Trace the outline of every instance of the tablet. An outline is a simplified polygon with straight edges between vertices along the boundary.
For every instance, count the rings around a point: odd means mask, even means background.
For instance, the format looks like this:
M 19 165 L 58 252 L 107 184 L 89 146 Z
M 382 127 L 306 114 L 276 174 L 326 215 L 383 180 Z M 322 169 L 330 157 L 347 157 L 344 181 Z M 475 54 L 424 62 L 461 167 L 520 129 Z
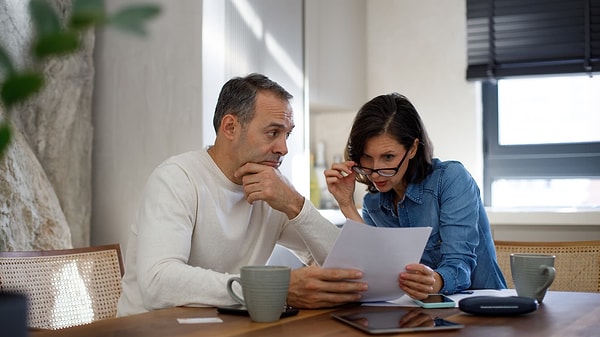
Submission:
M 372 334 L 402 333 L 424 331 L 436 331 L 458 329 L 465 327 L 462 324 L 456 323 L 437 317 L 432 317 L 419 309 L 394 309 L 385 311 L 374 311 L 335 313 L 330 314 L 332 317 L 364 332 Z

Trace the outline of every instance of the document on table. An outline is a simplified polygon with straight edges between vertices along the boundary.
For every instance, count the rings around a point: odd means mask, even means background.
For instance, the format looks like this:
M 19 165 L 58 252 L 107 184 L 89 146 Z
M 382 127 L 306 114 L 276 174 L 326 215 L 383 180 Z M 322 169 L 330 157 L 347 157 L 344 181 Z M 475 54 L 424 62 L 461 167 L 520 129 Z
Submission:
M 419 263 L 431 231 L 431 227 L 391 228 L 387 227 L 375 227 L 359 223 L 348 219 L 344 225 L 331 251 L 323 264 L 323 268 L 346 268 L 362 270 L 364 274 L 362 281 L 367 282 L 369 286 L 367 291 L 363 293 L 362 302 L 370 302 L 394 300 L 403 296 L 404 292 L 399 288 L 398 277 L 408 264 Z
M 448 296 L 455 301 L 455 307 L 458 308 L 458 304 L 461 299 L 476 296 L 483 296 L 502 297 L 517 296 L 515 289 L 502 289 L 498 290 L 494 289 L 480 289 L 478 290 L 468 290 L 459 292 Z M 400 307 L 420 307 L 406 294 L 399 298 L 383 302 L 372 302 L 364 303 L 361 305 L 368 306 Z

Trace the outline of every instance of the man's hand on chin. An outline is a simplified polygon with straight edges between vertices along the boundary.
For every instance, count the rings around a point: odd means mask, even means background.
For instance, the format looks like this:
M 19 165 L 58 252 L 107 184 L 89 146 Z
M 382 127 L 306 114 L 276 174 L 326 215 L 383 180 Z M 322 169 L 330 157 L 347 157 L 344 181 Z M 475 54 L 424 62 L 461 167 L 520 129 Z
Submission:
M 297 192 L 288 182 L 277 168 L 272 166 L 258 163 L 246 163 L 233 173 L 236 178 L 241 178 L 247 202 L 252 203 L 257 200 L 262 200 L 268 203 L 271 207 L 284 213 L 291 219 L 295 218 L 300 212 L 304 204 L 304 197 Z

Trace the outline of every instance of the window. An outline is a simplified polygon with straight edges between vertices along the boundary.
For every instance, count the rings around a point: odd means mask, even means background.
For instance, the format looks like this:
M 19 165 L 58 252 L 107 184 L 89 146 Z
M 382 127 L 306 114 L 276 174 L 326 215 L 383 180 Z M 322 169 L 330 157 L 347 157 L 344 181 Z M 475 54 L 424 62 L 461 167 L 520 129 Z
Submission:
M 467 79 L 482 81 L 482 93 L 484 132 L 484 202 L 489 207 L 600 207 L 600 93 L 600 0 L 467 0 L 467 48 L 468 58 Z
M 496 207 L 526 207 L 531 208 L 554 207 L 600 207 L 600 94 L 600 77 L 578 76 L 557 76 L 508 79 L 485 83 L 483 87 L 484 117 L 484 198 L 486 205 Z

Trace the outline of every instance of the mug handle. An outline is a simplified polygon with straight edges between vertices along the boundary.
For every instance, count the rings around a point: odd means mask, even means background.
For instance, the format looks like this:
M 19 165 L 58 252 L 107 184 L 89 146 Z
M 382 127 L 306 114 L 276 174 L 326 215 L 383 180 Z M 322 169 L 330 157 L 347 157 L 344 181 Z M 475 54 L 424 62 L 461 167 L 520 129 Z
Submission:
M 241 286 L 241 281 L 240 277 L 233 277 L 228 280 L 227 285 L 227 290 L 229 294 L 235 301 L 244 306 L 245 306 L 245 300 L 240 297 L 233 291 L 232 286 L 233 282 L 238 282 Z
M 539 268 L 542 272 L 542 274 L 547 274 L 547 278 L 545 283 L 540 287 L 536 290 L 536 297 L 539 297 L 553 282 L 555 278 L 556 271 L 554 267 L 545 265 L 541 265 Z

